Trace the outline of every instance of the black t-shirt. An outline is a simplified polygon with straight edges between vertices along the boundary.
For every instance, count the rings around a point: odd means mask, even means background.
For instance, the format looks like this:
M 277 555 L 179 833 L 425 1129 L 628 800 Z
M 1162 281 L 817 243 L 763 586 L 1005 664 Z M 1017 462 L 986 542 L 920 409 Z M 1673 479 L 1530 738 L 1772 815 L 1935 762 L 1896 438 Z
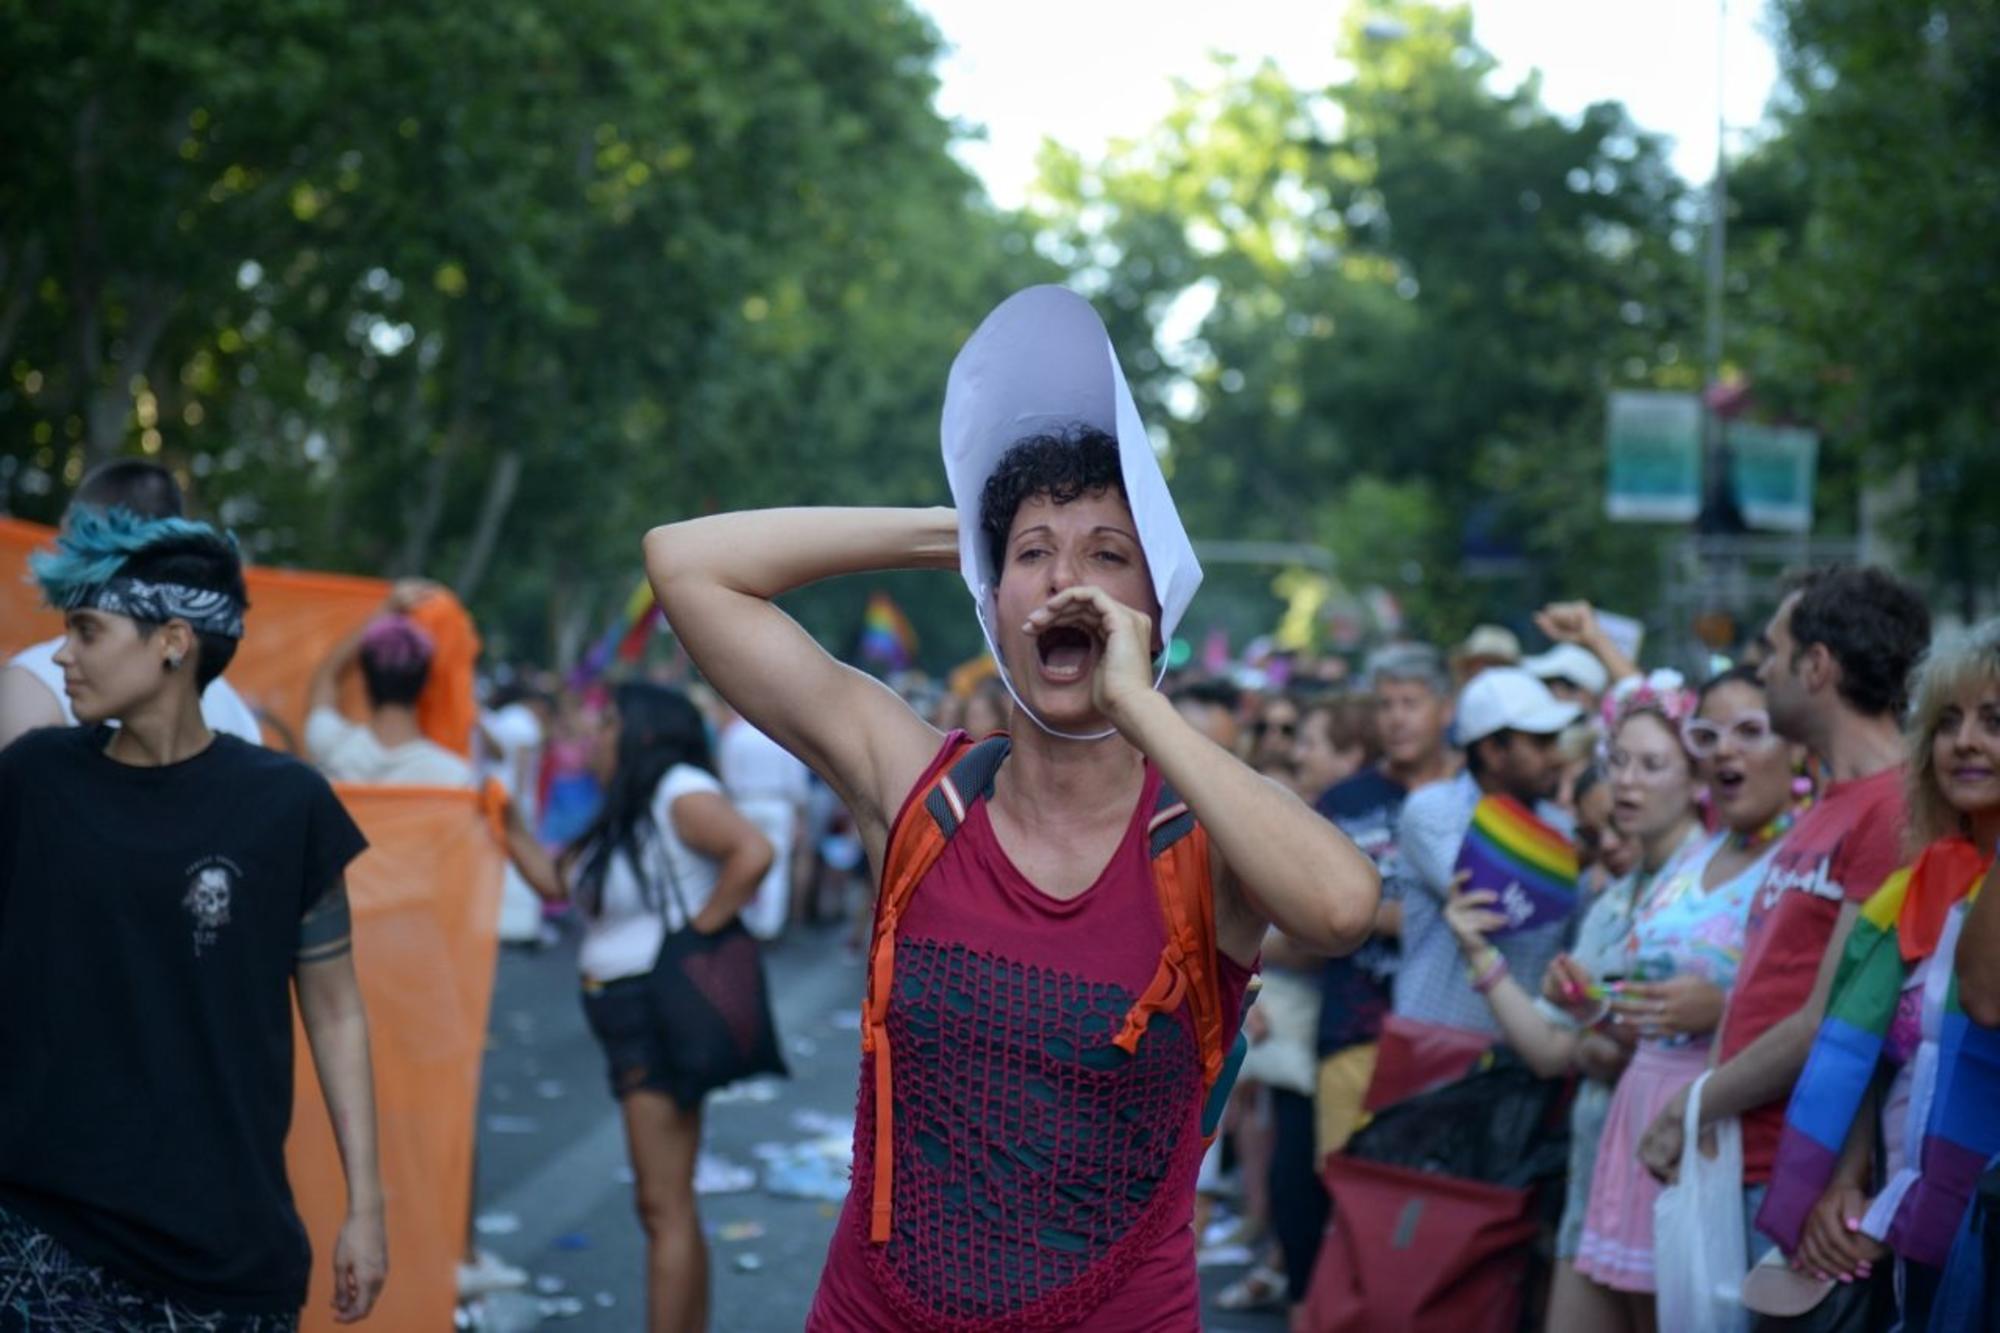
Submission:
M 1397 955 L 1393 941 L 1376 938 L 1349 956 L 1329 959 L 1321 969 L 1321 1007 L 1316 1049 L 1322 1058 L 1376 1039 L 1390 1004 L 1389 978 Z M 1317 811 L 1332 822 L 1376 864 L 1386 894 L 1399 867 L 1395 841 L 1397 820 L 1409 790 L 1372 765 L 1329 789 L 1317 802 Z
M 192 759 L 156 769 L 122 765 L 102 753 L 109 731 L 82 728 L 31 732 L 0 754 L 0 1204 L 119 1278 L 196 1306 L 234 1312 L 296 1312 L 305 1300 L 311 1252 L 291 1195 L 283 1158 L 293 1093 L 292 984 L 302 918 L 366 844 L 325 779 L 299 761 L 222 734 Z

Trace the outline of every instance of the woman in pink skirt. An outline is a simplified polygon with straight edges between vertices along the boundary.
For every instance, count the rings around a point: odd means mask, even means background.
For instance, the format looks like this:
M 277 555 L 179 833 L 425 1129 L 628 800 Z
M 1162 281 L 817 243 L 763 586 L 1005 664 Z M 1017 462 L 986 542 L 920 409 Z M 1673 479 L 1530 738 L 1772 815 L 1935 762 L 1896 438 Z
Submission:
M 1595 1282 L 1628 1296 L 1628 1328 L 1644 1331 L 1654 1328 L 1653 1211 L 1659 1188 L 1635 1155 L 1639 1139 L 1663 1106 L 1707 1066 L 1710 1041 L 1740 960 L 1748 906 L 1773 848 L 1796 816 L 1798 752 L 1772 731 L 1761 689 L 1747 672 L 1729 672 L 1709 682 L 1697 697 L 1671 672 L 1632 682 L 1608 703 L 1615 819 L 1643 847 L 1642 883 L 1638 886 L 1622 978 L 1603 978 L 1611 992 L 1608 1017 L 1638 1037 L 1638 1047 L 1614 1094 L 1592 1182 L 1576 1269 Z M 1698 782 L 1708 785 L 1721 829 L 1711 836 L 1703 832 L 1694 807 Z

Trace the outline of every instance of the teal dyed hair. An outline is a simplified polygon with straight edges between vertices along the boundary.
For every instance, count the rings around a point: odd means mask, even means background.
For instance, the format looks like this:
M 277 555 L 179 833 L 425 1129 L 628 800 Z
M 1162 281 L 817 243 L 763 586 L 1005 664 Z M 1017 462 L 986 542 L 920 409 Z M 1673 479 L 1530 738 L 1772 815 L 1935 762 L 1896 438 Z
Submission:
M 117 575 L 132 558 L 165 541 L 194 539 L 212 542 L 238 553 L 237 540 L 208 524 L 179 517 L 142 517 L 122 506 L 107 508 L 85 505 L 73 507 L 52 551 L 39 551 L 30 556 L 30 569 L 50 606 L 64 607 L 79 591 L 102 584 Z

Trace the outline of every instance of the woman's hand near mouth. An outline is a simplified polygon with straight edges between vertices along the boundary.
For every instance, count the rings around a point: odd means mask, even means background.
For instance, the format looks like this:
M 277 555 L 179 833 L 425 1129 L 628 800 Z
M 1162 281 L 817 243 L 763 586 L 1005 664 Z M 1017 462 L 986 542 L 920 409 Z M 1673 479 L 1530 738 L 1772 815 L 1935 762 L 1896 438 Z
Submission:
M 1100 648 L 1090 682 L 1093 705 L 1116 727 L 1134 700 L 1153 692 L 1154 681 L 1150 653 L 1153 629 L 1150 617 L 1123 604 L 1098 587 L 1084 585 L 1066 589 L 1029 616 L 1023 631 L 1038 638 L 1055 627 L 1073 627 L 1090 636 Z

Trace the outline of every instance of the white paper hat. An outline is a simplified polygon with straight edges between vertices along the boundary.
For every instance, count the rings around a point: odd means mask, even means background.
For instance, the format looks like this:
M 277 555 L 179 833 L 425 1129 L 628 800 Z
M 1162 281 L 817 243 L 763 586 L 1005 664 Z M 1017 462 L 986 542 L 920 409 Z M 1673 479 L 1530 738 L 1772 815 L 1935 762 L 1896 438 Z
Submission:
M 1117 439 L 1123 483 L 1160 608 L 1158 630 L 1162 644 L 1170 641 L 1201 582 L 1202 572 L 1102 321 L 1084 298 L 1060 286 L 1044 285 L 1024 289 L 1004 301 L 983 321 L 956 358 L 950 372 L 942 418 L 943 457 L 958 519 L 962 574 L 972 593 L 989 649 L 1006 674 L 995 629 L 998 574 L 979 522 L 983 488 L 1009 447 L 1022 439 L 1082 423 Z

